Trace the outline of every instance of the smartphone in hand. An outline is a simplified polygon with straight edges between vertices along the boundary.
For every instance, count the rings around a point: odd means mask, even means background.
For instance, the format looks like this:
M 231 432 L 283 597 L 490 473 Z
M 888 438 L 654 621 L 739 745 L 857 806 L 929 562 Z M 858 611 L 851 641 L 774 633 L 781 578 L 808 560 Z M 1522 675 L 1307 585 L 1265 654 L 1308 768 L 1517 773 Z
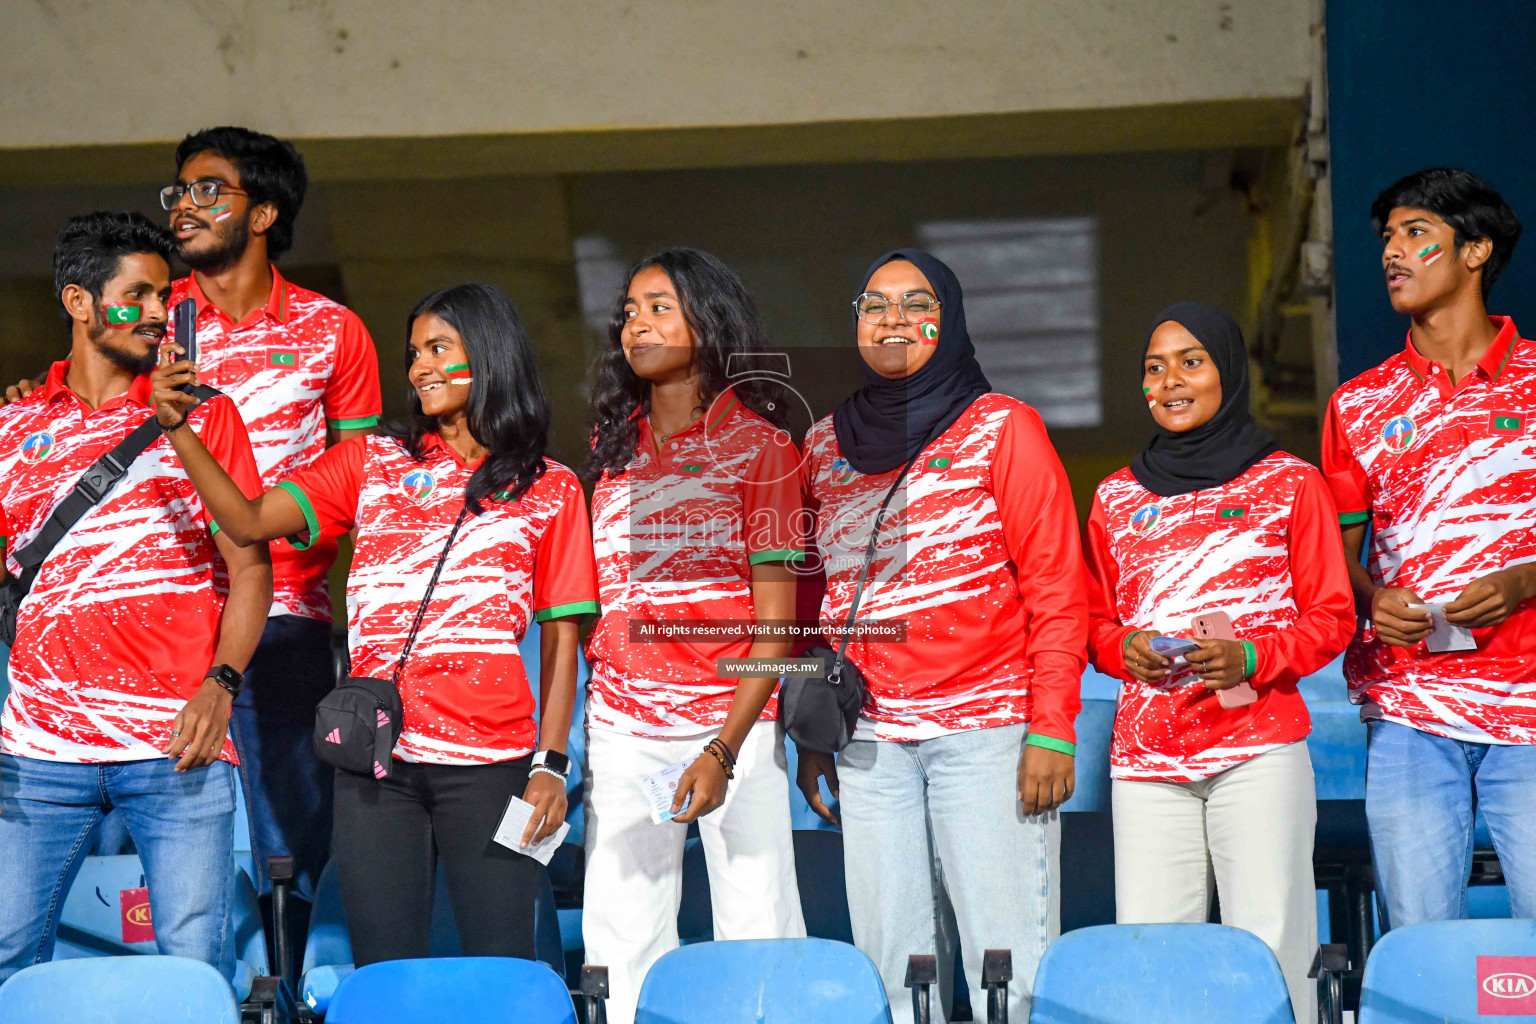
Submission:
M 178 358 L 196 362 L 198 358 L 196 332 L 197 307 L 195 298 L 188 298 L 177 304 L 175 311 L 175 324 L 174 341 L 184 350 L 184 354 Z M 190 385 L 182 385 L 179 390 L 190 394 Z
M 1230 618 L 1225 612 L 1215 611 L 1194 617 L 1193 630 L 1196 637 L 1200 639 L 1221 639 L 1237 642 L 1237 638 Z M 1218 700 L 1223 708 L 1233 709 L 1251 704 L 1257 700 L 1257 693 L 1249 682 L 1244 681 L 1233 687 L 1217 691 Z

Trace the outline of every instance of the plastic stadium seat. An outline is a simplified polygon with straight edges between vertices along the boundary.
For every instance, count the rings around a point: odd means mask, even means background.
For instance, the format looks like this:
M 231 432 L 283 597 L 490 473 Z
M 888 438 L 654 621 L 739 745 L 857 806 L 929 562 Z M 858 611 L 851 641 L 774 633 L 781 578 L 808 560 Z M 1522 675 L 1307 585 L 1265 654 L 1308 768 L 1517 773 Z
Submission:
M 151 932 L 136 930 L 136 916 L 133 906 L 124 906 L 124 900 L 135 900 L 132 891 L 146 886 L 142 864 L 137 854 L 84 858 L 78 873 L 69 888 L 61 914 L 54 956 L 54 961 L 131 954 L 158 954 Z M 235 995 L 241 1000 L 248 998 L 254 978 L 269 973 L 264 930 L 254 887 L 244 870 L 232 864 L 230 921 L 235 950 L 236 966 L 233 981 Z
M 720 1024 L 724 1022 L 745 1021 L 772 1024 L 890 1024 L 890 1012 L 878 973 L 869 958 L 848 944 L 819 939 L 780 939 L 697 943 L 671 951 L 655 963 L 644 980 L 639 997 L 636 1024 Z
M 1203 1024 L 1215 1020 L 1228 1024 L 1295 1024 L 1287 989 L 1275 955 L 1260 939 L 1244 930 L 1213 924 L 1163 924 L 1155 925 L 1107 925 L 1081 929 L 1062 936 L 1045 951 L 1035 978 L 1029 1024 Z
M 1365 969 L 1358 1020 L 1359 1024 L 1428 1024 L 1432 1022 L 1481 1020 L 1480 1014 L 1536 1014 L 1536 920 L 1485 920 L 1437 922 L 1391 929 L 1372 950 Z
M 352 972 L 338 987 L 326 1018 L 327 1024 L 420 1024 L 431 1021 L 451 1021 L 455 1024 L 576 1024 L 573 1000 L 560 977 L 544 963 L 518 959 L 485 957 L 413 959 L 375 963 Z
M 37 965 L 18 972 L 0 990 L 0 1019 L 9 1024 L 167 1024 L 178 1022 L 201 1024 L 238 1024 L 239 1010 L 229 985 L 215 969 L 199 961 L 170 956 L 125 956 L 59 961 Z
M 354 972 L 353 957 L 342 908 L 336 863 L 330 861 L 324 869 L 317 886 L 316 898 L 310 919 L 298 995 L 300 1000 L 317 1014 L 325 1014 L 339 985 Z M 564 977 L 565 958 L 562 946 L 561 920 L 555 909 L 553 893 L 547 883 L 535 899 L 535 946 L 537 957 Z M 451 906 L 441 870 L 437 874 L 429 941 L 432 958 L 456 958 L 461 952 Z

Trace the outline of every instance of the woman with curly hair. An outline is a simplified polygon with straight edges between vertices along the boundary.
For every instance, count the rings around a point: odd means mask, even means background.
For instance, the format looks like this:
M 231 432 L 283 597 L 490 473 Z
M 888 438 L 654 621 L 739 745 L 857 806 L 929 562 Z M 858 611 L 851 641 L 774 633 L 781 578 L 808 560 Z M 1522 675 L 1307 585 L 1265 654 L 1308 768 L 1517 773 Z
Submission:
M 698 821 L 709 873 L 715 939 L 801 937 L 805 934 L 794 864 L 784 744 L 774 721 L 776 676 L 717 677 L 720 658 L 779 658 L 789 654 L 790 636 L 759 631 L 758 624 L 794 619 L 795 564 L 804 560 L 797 448 L 777 423 L 783 406 L 764 379 L 731 381 L 766 349 L 763 322 L 739 278 L 717 257 L 677 247 L 646 258 L 631 269 L 614 305 L 607 346 L 595 369 L 592 455 L 594 540 L 603 613 L 586 647 L 592 668 L 587 705 L 586 871 L 583 928 L 588 962 L 610 967 L 609 1021 L 630 1024 L 643 975 L 660 956 L 679 945 L 676 927 L 687 825 Z M 670 806 L 652 810 L 641 791 L 641 779 L 670 767 L 676 791 Z
M 387 959 L 427 957 L 436 862 L 440 859 L 464 955 L 534 958 L 534 903 L 544 870 L 538 861 L 492 841 L 511 796 L 535 806 L 519 842 L 525 847 L 555 833 L 566 817 L 566 744 L 575 701 L 579 616 L 596 612 L 595 576 L 582 489 L 574 472 L 544 456 L 550 415 L 525 326 L 507 295 L 490 284 L 462 284 L 425 297 L 409 315 L 403 361 L 411 389 L 412 418 L 401 428 L 347 440 L 249 501 L 191 432 L 180 429 L 189 399 L 175 388 L 194 379 L 191 362 L 163 365 L 153 376 L 158 417 L 195 487 L 226 536 L 243 546 L 287 538 L 299 548 L 356 528 L 357 538 L 347 589 L 352 674 L 398 682 L 404 722 L 391 758 L 369 774 L 336 771 L 333 845 L 354 960 L 360 966 Z M 534 621 L 541 627 L 540 716 L 517 645 Z

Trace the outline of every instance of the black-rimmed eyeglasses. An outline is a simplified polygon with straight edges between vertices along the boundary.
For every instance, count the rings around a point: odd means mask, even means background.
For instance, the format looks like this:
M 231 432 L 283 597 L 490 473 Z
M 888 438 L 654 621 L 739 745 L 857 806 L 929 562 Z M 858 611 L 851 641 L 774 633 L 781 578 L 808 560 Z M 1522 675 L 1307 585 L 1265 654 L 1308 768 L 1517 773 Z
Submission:
M 221 193 L 248 195 L 244 190 L 215 179 L 200 179 L 189 184 L 177 183 L 160 189 L 159 197 L 162 208 L 168 211 L 172 210 L 183 195 L 190 193 L 195 207 L 202 208 L 210 207 L 217 202 Z

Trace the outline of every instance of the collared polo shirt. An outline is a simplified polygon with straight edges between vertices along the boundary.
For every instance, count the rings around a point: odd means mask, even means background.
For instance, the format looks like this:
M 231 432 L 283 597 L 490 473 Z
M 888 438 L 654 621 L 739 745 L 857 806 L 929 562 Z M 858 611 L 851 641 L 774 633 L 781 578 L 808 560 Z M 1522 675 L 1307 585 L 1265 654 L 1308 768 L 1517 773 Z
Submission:
M 175 716 L 200 687 L 213 658 L 229 574 L 214 542 L 207 514 L 168 439 L 161 436 L 131 465 L 125 477 L 64 536 L 44 563 L 20 611 L 9 667 L 11 686 L 0 721 L 0 750 L 16 756 L 77 763 L 125 762 L 160 757 Z M 148 376 L 137 377 L 127 392 L 92 410 L 65 385 L 69 361 L 54 363 L 44 385 L 23 401 L 0 408 L 0 494 L 10 555 L 29 544 L 81 474 L 153 414 Z M 190 423 L 208 449 L 248 496 L 261 491 L 246 431 L 233 402 L 222 396 L 201 403 L 188 414 Z M 235 763 L 234 745 L 227 740 L 220 758 Z
M 597 612 L 597 593 L 585 499 L 575 474 L 547 458 L 543 475 L 515 502 L 504 491 L 486 502 L 482 516 L 467 515 L 450 550 L 400 680 L 405 722 L 393 756 L 414 763 L 463 765 L 512 760 L 532 752 L 537 742 L 535 704 L 518 646 L 531 622 Z M 465 487 L 483 460 L 467 463 L 435 435 L 427 434 L 420 462 L 396 439 L 367 434 L 336 445 L 279 485 L 297 500 L 308 522 L 306 540 L 336 536 L 356 526 L 357 542 L 346 591 L 352 675 L 390 679 L 449 533 L 464 503 Z
M 762 562 L 803 562 L 805 531 L 798 478 L 800 455 L 789 435 L 747 409 L 732 391 L 715 398 L 700 420 L 657 445 L 647 417 L 638 414 L 639 438 L 635 457 L 620 475 L 603 474 L 593 496 L 593 539 L 601 587 L 602 616 L 589 639 L 590 677 L 587 716 L 589 726 L 638 736 L 687 738 L 718 730 L 728 714 L 738 681 L 715 674 L 719 657 L 747 657 L 752 645 L 750 628 L 754 620 L 751 567 Z M 721 635 L 706 635 L 696 626 L 679 636 L 654 639 L 631 632 L 678 621 L 723 627 Z M 770 698 L 761 718 L 776 717 L 776 701 Z
M 1410 334 L 1404 350 L 1338 388 L 1330 403 L 1323 431 L 1323 466 L 1343 523 L 1370 523 L 1369 572 L 1377 586 L 1410 588 L 1428 603 L 1450 602 L 1474 579 L 1536 559 L 1536 350 L 1507 317 L 1489 318 L 1499 332 L 1478 365 L 1453 386 L 1444 369 L 1417 353 Z M 1423 643 L 1405 649 L 1384 644 L 1367 622 L 1347 654 L 1345 669 L 1354 702 L 1367 705 L 1364 714 L 1467 742 L 1536 743 L 1536 611 L 1527 602 L 1500 626 L 1475 631 L 1476 651 L 1431 654 Z
M 943 434 L 924 448 L 892 500 L 858 612 L 859 619 L 904 624 L 904 638 L 854 637 L 848 644 L 848 657 L 863 673 L 868 691 L 855 739 L 921 740 L 967 730 L 1030 723 L 1030 743 L 1073 753 L 1082 672 L 1086 661 L 1087 603 L 1077 520 L 1067 479 L 1038 413 L 1017 399 L 991 392 L 978 398 Z M 819 617 L 829 645 L 835 648 L 853 596 L 877 508 L 900 471 L 862 475 L 843 456 L 829 415 L 807 433 L 803 486 L 816 515 L 815 532 L 828 578 Z
M 274 265 L 272 289 L 267 303 L 236 324 L 206 297 L 193 276 L 173 283 L 171 305 L 191 296 L 198 304 L 199 381 L 222 391 L 234 400 L 246 422 L 263 486 L 269 489 L 293 472 L 314 462 L 326 448 L 326 425 L 340 429 L 373 427 L 382 413 L 377 357 L 366 328 L 354 313 L 330 299 L 286 281 Z M 325 577 L 336 556 L 335 539 L 329 537 L 301 552 L 283 540 L 272 544 L 274 583 L 273 615 L 290 614 L 326 621 L 332 617 Z
M 1111 475 L 1097 488 L 1086 531 L 1092 612 L 1089 647 L 1095 665 L 1124 682 L 1117 706 L 1111 754 L 1111 776 L 1118 779 L 1183 782 L 1207 778 L 1277 747 L 1306 738 L 1311 721 L 1296 683 L 1343 652 L 1355 629 L 1354 606 L 1333 504 L 1319 471 L 1289 454 L 1277 451 L 1222 486 L 1163 498 L 1144 489 L 1127 467 Z M 1134 632 L 1145 629 L 1193 640 L 1195 616 L 1225 612 L 1253 662 L 1248 676 L 1259 697 L 1253 704 L 1228 710 L 1189 668 L 1149 686 L 1128 673 L 1124 659 L 1124 646 Z

